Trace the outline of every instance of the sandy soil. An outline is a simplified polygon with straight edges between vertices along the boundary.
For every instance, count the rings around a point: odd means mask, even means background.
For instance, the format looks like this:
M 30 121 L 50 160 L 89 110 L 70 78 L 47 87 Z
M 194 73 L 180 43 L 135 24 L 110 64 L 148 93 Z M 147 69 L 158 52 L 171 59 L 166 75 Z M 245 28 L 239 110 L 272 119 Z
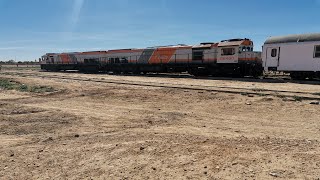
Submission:
M 310 104 L 311 100 L 296 101 L 271 95 L 265 96 L 230 93 L 186 89 L 119 84 L 33 76 L 34 77 L 0 74 L 1 78 L 10 78 L 25 84 L 36 85 L 48 85 L 54 87 L 57 91 L 43 94 L 0 90 L 0 179 L 313 179 L 320 179 L 320 106 Z M 222 88 L 246 88 L 295 92 L 298 95 L 320 93 L 320 86 L 316 84 L 256 82 L 245 80 L 206 79 L 93 75 L 70 73 L 37 73 L 38 75 L 47 74 L 68 77 L 96 78 L 121 82 L 128 81 L 132 82 L 181 84 L 185 86 L 214 86 Z

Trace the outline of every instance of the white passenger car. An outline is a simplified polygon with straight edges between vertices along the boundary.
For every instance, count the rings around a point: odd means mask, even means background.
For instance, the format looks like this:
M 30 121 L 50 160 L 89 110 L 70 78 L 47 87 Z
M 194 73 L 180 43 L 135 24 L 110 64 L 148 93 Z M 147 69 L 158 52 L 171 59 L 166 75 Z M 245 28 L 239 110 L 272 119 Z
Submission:
M 271 37 L 266 40 L 263 46 L 262 55 L 263 65 L 265 71 L 279 71 L 286 72 L 290 73 L 291 77 L 295 79 L 303 79 L 307 78 L 311 79 L 315 77 L 320 77 L 320 33 L 313 34 L 291 35 L 287 36 Z

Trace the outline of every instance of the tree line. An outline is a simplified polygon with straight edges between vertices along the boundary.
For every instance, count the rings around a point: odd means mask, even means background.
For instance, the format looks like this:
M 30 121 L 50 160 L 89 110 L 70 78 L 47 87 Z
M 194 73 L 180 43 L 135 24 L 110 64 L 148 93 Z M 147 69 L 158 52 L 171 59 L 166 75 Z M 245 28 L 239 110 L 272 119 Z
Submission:
M 0 64 L 6 64 L 11 65 L 22 64 L 35 65 L 40 64 L 40 58 L 39 60 L 29 61 L 16 61 L 11 59 L 11 60 L 4 61 L 0 61 Z

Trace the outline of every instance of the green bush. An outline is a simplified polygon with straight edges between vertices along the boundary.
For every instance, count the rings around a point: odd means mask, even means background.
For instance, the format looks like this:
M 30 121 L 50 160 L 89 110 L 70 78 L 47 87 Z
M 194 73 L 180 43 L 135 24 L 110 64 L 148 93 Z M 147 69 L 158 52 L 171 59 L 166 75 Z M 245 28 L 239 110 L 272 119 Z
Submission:
M 0 77 L 0 89 L 9 90 L 15 90 L 23 92 L 43 93 L 48 92 L 52 92 L 56 90 L 52 87 L 46 86 L 29 86 L 25 84 L 21 84 L 17 82 L 12 81 L 7 79 L 1 79 Z
M 299 96 L 295 96 L 293 97 L 295 101 L 302 101 L 303 99 L 304 98 Z
M 14 88 L 15 84 L 16 83 L 9 81 L 11 80 L 5 79 L 0 79 L 0 88 L 6 90 L 12 90 L 16 88 Z
M 16 90 L 23 92 L 27 92 L 28 90 L 28 86 L 24 84 L 23 84 L 19 86 Z
M 316 93 L 313 93 L 313 95 L 320 96 L 320 92 Z

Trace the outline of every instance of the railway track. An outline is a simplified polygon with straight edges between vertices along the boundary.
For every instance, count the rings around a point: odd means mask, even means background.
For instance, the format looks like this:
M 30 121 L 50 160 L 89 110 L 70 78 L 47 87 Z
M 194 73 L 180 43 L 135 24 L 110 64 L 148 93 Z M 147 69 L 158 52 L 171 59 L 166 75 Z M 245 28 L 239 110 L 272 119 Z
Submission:
M 66 74 L 67 73 L 58 73 L 53 75 L 51 74 L 46 74 L 45 72 L 41 73 L 17 72 L 1 72 L 0 75 L 12 76 L 27 77 L 42 78 L 79 81 L 87 82 L 91 82 L 113 84 L 124 85 L 137 86 L 150 87 L 163 88 L 180 89 L 187 90 L 208 91 L 225 93 L 236 94 L 248 95 L 267 96 L 272 96 L 284 98 L 290 98 L 302 100 L 302 99 L 307 100 L 320 100 L 320 94 L 317 92 L 304 92 L 298 91 L 276 90 L 264 89 L 248 88 L 244 88 L 223 86 L 219 86 L 207 85 L 209 86 L 201 85 L 190 85 L 175 83 L 151 82 L 138 81 L 122 80 L 108 79 L 105 77 L 89 77 L 91 78 L 83 77 L 76 77 L 70 76 L 70 73 Z M 320 93 L 320 87 L 319 90 Z

